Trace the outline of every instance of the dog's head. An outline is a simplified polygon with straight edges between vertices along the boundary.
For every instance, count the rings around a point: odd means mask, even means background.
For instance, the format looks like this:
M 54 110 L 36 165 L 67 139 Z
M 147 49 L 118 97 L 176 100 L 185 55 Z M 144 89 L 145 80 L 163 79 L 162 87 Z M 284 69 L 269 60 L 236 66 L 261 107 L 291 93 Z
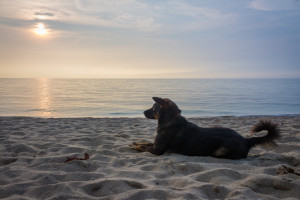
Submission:
M 169 119 L 175 118 L 180 115 L 181 111 L 175 103 L 169 99 L 165 98 L 153 97 L 153 99 L 155 102 L 155 104 L 149 109 L 145 111 L 144 112 L 145 117 L 151 119 L 157 119 L 157 120 L 162 118 Z

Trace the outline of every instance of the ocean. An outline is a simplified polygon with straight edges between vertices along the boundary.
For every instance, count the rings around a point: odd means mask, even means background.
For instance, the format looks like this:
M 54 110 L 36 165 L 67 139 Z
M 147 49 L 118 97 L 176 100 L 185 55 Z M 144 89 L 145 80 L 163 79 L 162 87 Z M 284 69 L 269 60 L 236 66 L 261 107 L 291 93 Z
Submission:
M 175 102 L 182 111 L 182 115 L 188 117 L 236 116 L 263 115 L 300 115 L 300 79 L 0 79 L 0 116 L 16 116 L 65 118 L 70 117 L 74 118 L 81 117 L 143 117 L 143 111 L 151 107 L 153 103 L 152 97 L 156 96 L 165 98 L 169 98 Z

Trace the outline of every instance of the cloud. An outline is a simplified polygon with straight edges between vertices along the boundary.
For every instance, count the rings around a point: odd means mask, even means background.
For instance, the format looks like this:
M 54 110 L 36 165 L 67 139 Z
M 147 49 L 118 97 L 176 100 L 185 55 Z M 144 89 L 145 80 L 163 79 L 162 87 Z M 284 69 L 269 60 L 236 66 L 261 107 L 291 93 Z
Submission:
M 267 11 L 271 11 L 288 10 L 292 10 L 299 9 L 300 7 L 300 1 L 298 0 L 253 0 L 249 5 L 250 8 L 258 10 Z
M 33 14 L 35 15 L 37 19 L 42 20 L 48 20 L 55 16 L 53 13 L 49 12 L 37 12 Z
M 47 13 L 36 12 L 35 15 L 38 16 L 46 16 L 51 17 L 55 15 L 53 13 L 49 13 L 45 12 Z
M 191 4 L 186 2 L 187 1 L 170 1 L 168 6 L 176 16 L 178 19 L 178 21 L 182 21 L 182 29 L 197 30 L 207 30 L 209 29 L 221 27 L 234 23 L 237 17 L 237 15 L 233 13 L 228 12 L 224 12 L 216 8 L 207 7 L 196 5 Z
M 0 6 L 0 17 L 21 20 L 33 20 L 37 19 L 44 20 L 49 20 L 73 24 L 92 25 L 98 27 L 104 27 L 121 28 L 134 29 L 142 31 L 150 31 L 154 30 L 160 26 L 152 16 L 152 8 L 147 5 L 136 0 L 117 0 L 113 1 L 103 0 L 99 0 L 95 1 L 91 0 L 66 0 L 62 1 L 58 0 L 43 0 L 39 1 L 29 0 L 15 0 L 13 1 L 1 1 Z
M 86 26 L 94 26 L 93 30 L 107 28 L 122 29 L 146 32 L 159 31 L 162 33 L 178 31 L 184 31 L 205 30 L 224 26 L 232 23 L 236 20 L 236 15 L 213 8 L 201 6 L 183 0 L 161 1 L 131 0 L 63 0 L 41 0 L 37 1 L 31 0 L 16 0 L 12 1 L 0 1 L 0 18 L 4 18 L 21 21 L 46 20 L 52 24 L 65 24 L 68 26 L 60 26 L 60 31 L 67 30 L 69 26 L 84 27 L 80 30 L 84 31 Z
M 213 19 L 217 20 L 218 19 L 222 19 L 230 17 L 232 17 L 232 14 L 225 14 L 220 11 L 219 10 L 206 7 L 202 7 L 189 4 L 182 1 L 179 1 L 173 4 L 175 9 L 176 9 L 177 13 L 189 16 L 196 17 L 205 17 L 209 19 Z

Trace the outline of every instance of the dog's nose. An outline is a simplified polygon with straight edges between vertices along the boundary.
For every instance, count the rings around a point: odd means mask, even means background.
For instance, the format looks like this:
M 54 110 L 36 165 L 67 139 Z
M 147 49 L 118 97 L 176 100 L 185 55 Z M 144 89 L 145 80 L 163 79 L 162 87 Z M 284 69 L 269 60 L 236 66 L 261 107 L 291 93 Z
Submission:
M 145 117 L 148 118 L 150 118 L 150 114 L 151 115 L 149 111 L 150 110 L 146 110 L 143 112 Z

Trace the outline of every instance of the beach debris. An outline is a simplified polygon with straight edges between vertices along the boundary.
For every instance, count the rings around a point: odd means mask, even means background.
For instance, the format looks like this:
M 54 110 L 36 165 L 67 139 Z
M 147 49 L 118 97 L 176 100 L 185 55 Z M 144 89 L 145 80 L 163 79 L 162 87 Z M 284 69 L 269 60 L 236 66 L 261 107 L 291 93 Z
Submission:
M 295 174 L 299 176 L 300 176 L 300 170 L 296 170 L 290 167 L 285 166 L 287 165 L 283 165 L 277 169 L 276 173 L 277 175 L 281 175 L 290 173 Z
M 65 163 L 75 160 L 88 160 L 89 159 L 89 155 L 90 154 L 86 153 L 84 154 L 84 158 L 77 157 L 77 155 L 71 157 L 67 157 L 67 160 L 63 163 Z

